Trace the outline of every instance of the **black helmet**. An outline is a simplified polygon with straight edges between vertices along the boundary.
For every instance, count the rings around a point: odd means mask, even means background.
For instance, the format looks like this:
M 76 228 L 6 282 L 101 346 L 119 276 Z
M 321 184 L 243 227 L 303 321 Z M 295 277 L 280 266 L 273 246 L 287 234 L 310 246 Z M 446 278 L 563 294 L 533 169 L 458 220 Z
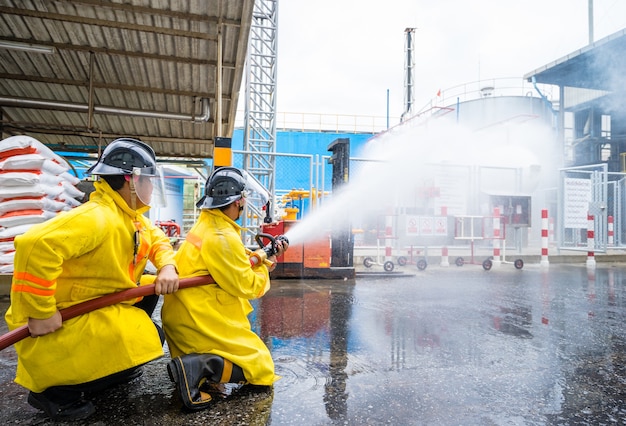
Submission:
M 133 173 L 133 169 L 141 169 L 141 175 L 153 176 L 157 175 L 157 169 L 155 152 L 150 146 L 143 142 L 132 138 L 119 138 L 109 143 L 96 163 L 92 167 L 88 169 L 87 174 L 98 175 L 129 175 Z
M 234 167 L 221 167 L 213 172 L 207 181 L 205 187 L 205 195 L 197 202 L 196 207 L 203 209 L 212 209 L 225 206 L 241 198 L 246 188 L 246 179 L 241 171 Z

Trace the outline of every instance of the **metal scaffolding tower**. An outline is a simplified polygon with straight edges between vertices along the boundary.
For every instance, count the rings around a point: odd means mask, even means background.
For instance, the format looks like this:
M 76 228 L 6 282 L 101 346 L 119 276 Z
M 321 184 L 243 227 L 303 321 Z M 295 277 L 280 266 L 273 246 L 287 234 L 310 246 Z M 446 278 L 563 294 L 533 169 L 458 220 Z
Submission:
M 255 0 L 246 65 L 245 115 L 244 148 L 243 168 L 263 185 L 274 198 L 275 192 L 275 176 L 274 172 L 275 164 L 276 118 L 277 14 L 278 0 Z M 243 226 L 254 228 L 253 217 L 261 218 L 266 215 L 261 212 L 246 212 L 243 219 L 250 221 Z

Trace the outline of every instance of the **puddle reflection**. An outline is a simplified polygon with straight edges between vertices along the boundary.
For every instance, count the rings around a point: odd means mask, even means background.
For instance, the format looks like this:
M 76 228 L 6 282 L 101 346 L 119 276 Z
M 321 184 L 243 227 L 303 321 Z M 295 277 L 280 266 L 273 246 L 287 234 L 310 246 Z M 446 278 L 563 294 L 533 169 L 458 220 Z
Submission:
M 354 424 L 361 422 L 375 424 L 397 421 L 403 424 L 443 423 L 447 424 L 521 421 L 525 423 L 545 424 L 557 419 L 626 420 L 626 409 L 619 401 L 608 412 L 606 404 L 596 408 L 582 407 L 578 392 L 589 387 L 598 374 L 580 378 L 581 365 L 603 359 L 624 359 L 625 333 L 622 326 L 625 319 L 625 270 L 621 268 L 597 269 L 592 275 L 584 268 L 552 266 L 549 271 L 530 266 L 521 271 L 495 270 L 438 271 L 406 278 L 358 279 L 354 281 L 281 281 L 256 305 L 253 326 L 272 350 L 278 374 L 283 377 L 275 386 L 272 421 L 277 424 L 306 421 L 311 424 L 331 424 L 339 420 Z M 625 391 L 607 386 L 606 376 L 600 394 L 610 393 L 609 401 L 617 401 L 615 395 L 623 395 Z M 612 367 L 613 383 L 626 380 L 624 369 L 617 371 Z
M 552 265 L 547 269 L 527 264 L 522 271 L 503 266 L 487 272 L 468 264 L 461 268 L 430 268 L 414 276 L 365 278 L 350 281 L 286 280 L 274 282 L 269 293 L 256 302 L 252 325 L 271 350 L 280 379 L 271 393 L 247 394 L 242 391 L 217 402 L 211 410 L 181 416 L 179 403 L 172 399 L 172 384 L 164 373 L 167 357 L 149 364 L 142 380 L 125 391 L 113 392 L 100 402 L 100 420 L 123 419 L 128 423 L 173 424 L 205 424 L 209 421 L 233 424 L 277 425 L 396 424 L 406 425 L 563 424 L 626 424 L 626 267 L 622 265 L 603 265 L 592 271 L 577 265 Z M 23 389 L 12 382 L 16 361 L 11 351 L 3 351 L 0 360 L 0 418 L 16 425 L 36 415 L 26 406 Z

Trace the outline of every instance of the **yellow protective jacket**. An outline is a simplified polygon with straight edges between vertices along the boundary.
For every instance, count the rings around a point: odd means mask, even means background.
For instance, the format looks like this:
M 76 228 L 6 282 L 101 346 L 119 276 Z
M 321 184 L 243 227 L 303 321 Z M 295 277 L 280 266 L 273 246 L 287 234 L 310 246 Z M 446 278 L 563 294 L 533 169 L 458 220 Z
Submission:
M 169 264 L 175 265 L 173 249 L 164 233 L 144 216 L 147 207 L 136 211 L 130 208 L 121 196 L 104 181 L 95 182 L 96 189 L 87 203 L 31 228 L 24 234 L 15 238 L 16 251 L 11 292 L 11 304 L 5 316 L 9 329 L 14 329 L 27 323 L 28 318 L 46 319 L 56 311 L 109 293 L 136 287 L 149 258 L 158 269 Z M 85 383 L 150 361 L 164 355 L 157 331 L 149 316 L 139 308 L 132 306 L 137 299 L 93 311 L 64 322 L 61 328 L 52 333 L 36 338 L 26 338 L 14 345 L 19 356 L 15 382 L 35 392 L 40 392 L 51 386 Z
M 176 254 L 178 269 L 181 277 L 190 277 L 210 274 L 217 283 L 180 290 L 172 294 L 165 295 L 161 313 L 163 326 L 172 357 L 193 353 L 209 353 L 221 356 L 242 368 L 248 382 L 257 385 L 272 385 L 277 378 L 274 373 L 274 364 L 269 350 L 256 333 L 252 331 L 248 316 L 253 310 L 249 300 L 261 297 L 269 290 L 270 283 L 268 268 L 262 264 L 252 267 L 240 236 L 241 227 L 218 209 L 202 210 L 196 223 L 189 232 Z

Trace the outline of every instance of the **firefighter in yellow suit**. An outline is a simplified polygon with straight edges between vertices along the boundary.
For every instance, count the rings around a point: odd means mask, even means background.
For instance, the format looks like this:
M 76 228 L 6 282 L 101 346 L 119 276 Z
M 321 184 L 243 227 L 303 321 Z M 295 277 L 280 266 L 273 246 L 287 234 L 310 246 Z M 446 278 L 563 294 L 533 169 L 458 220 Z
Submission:
M 211 395 L 202 387 L 203 383 L 244 383 L 266 386 L 272 385 L 278 377 L 274 374 L 274 365 L 269 349 L 252 329 L 248 317 L 253 309 L 249 301 L 263 296 L 270 289 L 269 268 L 262 261 L 253 267 L 241 237 L 241 228 L 235 221 L 239 219 L 248 194 L 252 190 L 267 197 L 267 193 L 243 171 L 232 167 L 223 167 L 214 171 L 206 183 L 205 195 L 196 205 L 203 210 L 176 255 L 181 278 L 211 274 L 216 284 L 184 289 L 165 296 L 161 314 L 167 342 L 173 359 L 168 365 L 169 376 L 176 384 L 185 407 L 192 410 L 200 410 L 210 405 Z M 280 241 L 277 245 L 276 255 L 266 259 L 272 262 L 288 248 L 288 243 Z
M 31 336 L 15 344 L 18 357 L 16 382 L 30 390 L 28 402 L 55 420 L 74 420 L 87 417 L 95 411 L 92 402 L 83 398 L 84 392 L 95 392 L 138 376 L 142 365 L 163 355 L 162 338 L 147 312 L 134 304 L 137 300 L 120 303 L 84 314 L 62 323 L 59 310 L 103 295 L 137 286 L 148 260 L 159 270 L 155 283 L 156 294 L 175 292 L 179 284 L 173 250 L 166 235 L 143 215 L 157 198 L 158 174 L 154 152 L 150 146 L 134 139 L 122 138 L 109 143 L 97 163 L 87 172 L 100 177 L 88 202 L 43 223 L 34 226 L 22 235 L 15 238 L 16 249 L 10 306 L 5 316 L 10 330 L 27 323 Z

